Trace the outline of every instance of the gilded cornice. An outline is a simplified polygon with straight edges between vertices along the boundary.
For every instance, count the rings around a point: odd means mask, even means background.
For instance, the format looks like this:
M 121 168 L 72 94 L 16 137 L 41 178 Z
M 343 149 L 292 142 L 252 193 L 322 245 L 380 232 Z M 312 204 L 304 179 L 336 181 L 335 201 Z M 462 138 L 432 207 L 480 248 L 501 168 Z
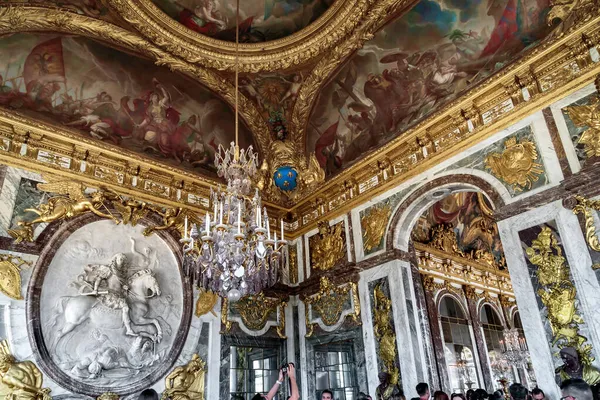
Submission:
M 231 105 L 235 103 L 235 87 L 226 79 L 214 71 L 187 62 L 181 58 L 163 50 L 139 35 L 107 22 L 63 10 L 27 5 L 0 7 L 0 35 L 5 34 L 24 32 L 52 32 L 83 36 L 104 42 L 122 49 L 136 53 L 151 59 L 156 65 L 168 67 L 171 71 L 184 74 L 199 82 Z M 240 93 L 239 98 L 239 111 L 255 138 L 261 154 L 266 154 L 268 149 L 269 127 L 254 104 Z
M 344 43 L 347 36 L 371 13 L 370 5 L 375 1 L 389 2 L 389 0 L 337 0 L 319 19 L 300 31 L 283 39 L 262 43 L 240 44 L 240 72 L 280 71 L 306 64 Z M 232 71 L 234 67 L 235 53 L 235 43 L 215 39 L 192 31 L 173 19 L 167 16 L 149 0 L 106 0 L 107 4 L 143 35 L 156 44 L 173 54 L 177 54 L 187 61 L 209 68 Z
M 421 274 L 433 277 L 449 282 L 481 290 L 485 293 L 494 293 L 499 294 L 512 295 L 513 290 L 508 272 L 495 269 L 484 263 L 450 254 L 420 243 L 414 243 L 416 253 L 418 260 L 418 267 Z

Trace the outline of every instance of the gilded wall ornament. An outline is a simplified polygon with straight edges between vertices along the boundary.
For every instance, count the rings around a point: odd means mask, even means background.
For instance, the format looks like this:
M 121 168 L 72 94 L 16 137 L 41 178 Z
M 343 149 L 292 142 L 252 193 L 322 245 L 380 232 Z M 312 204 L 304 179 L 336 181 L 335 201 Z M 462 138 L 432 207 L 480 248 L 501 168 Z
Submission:
M 219 297 L 217 294 L 211 291 L 205 291 L 201 290 L 198 295 L 198 298 L 196 302 L 195 313 L 196 317 L 200 317 L 210 312 L 215 316 L 217 315 L 213 310 L 218 301 Z
M 351 299 L 353 308 L 353 312 L 349 315 L 355 323 L 360 324 L 359 318 L 360 316 L 360 305 L 356 283 L 352 282 L 341 286 L 336 286 L 326 277 L 320 277 L 320 290 L 313 296 L 304 298 L 306 323 L 306 337 L 312 336 L 315 324 L 311 322 L 309 309 L 312 309 L 321 320 L 325 326 L 332 326 L 338 323 L 342 314 L 344 305 Z
M 544 171 L 542 165 L 536 162 L 538 155 L 535 144 L 528 140 L 521 140 L 519 143 L 515 137 L 511 137 L 504 142 L 505 149 L 500 153 L 492 153 L 486 156 L 485 163 L 485 167 L 491 171 L 493 175 L 511 186 L 517 192 L 530 189 Z
M 239 313 L 244 324 L 247 328 L 254 331 L 258 331 L 264 328 L 267 322 L 269 315 L 274 312 L 278 313 L 279 324 L 277 327 L 277 332 L 280 337 L 285 339 L 285 310 L 286 302 L 277 298 L 266 298 L 262 292 L 259 294 L 246 296 L 239 300 L 234 306 Z
M 108 392 L 104 393 L 98 397 L 97 396 L 97 400 L 118 400 L 120 399 L 119 395 L 116 394 L 111 392 Z
M 327 221 L 323 221 L 318 224 L 319 233 L 309 239 L 311 260 L 311 265 L 313 269 L 326 271 L 332 268 L 345 257 L 344 223 L 339 223 L 331 227 Z
M 7 296 L 16 300 L 22 300 L 23 298 L 21 292 L 21 280 L 20 271 L 23 266 L 31 267 L 31 262 L 23 260 L 22 258 L 8 254 L 0 254 L 0 291 Z
M 532 241 L 531 247 L 526 248 L 526 253 L 531 263 L 537 267 L 537 275 L 538 281 L 541 286 L 537 293 L 547 310 L 547 315 L 551 325 L 553 337 L 551 345 L 557 345 L 559 349 L 573 347 L 579 355 L 581 362 L 585 365 L 590 365 L 595 360 L 592 356 L 592 344 L 585 344 L 588 339 L 581 335 L 579 325 L 584 323 L 583 319 L 578 313 L 577 301 L 576 297 L 577 291 L 571 280 L 569 269 L 557 240 L 549 227 L 543 227 L 537 238 Z
M 397 349 L 395 329 L 392 324 L 392 303 L 384 291 L 381 282 L 375 286 L 373 294 L 374 298 L 373 313 L 374 324 L 373 325 L 375 337 L 379 345 L 378 354 L 385 367 L 385 372 L 389 373 L 391 377 L 390 382 L 394 385 L 398 384 L 400 375 L 397 365 Z
M 30 361 L 16 361 L 10 351 L 8 343 L 5 339 L 0 342 L 0 398 L 15 400 L 51 400 L 50 389 L 42 387 L 43 383 L 43 375 L 34 363 Z
M 600 211 L 600 200 L 592 200 L 586 199 L 581 196 L 575 196 L 577 204 L 573 209 L 573 214 L 583 214 L 585 222 L 585 234 L 586 240 L 590 248 L 596 252 L 600 252 L 600 240 L 596 232 L 596 228 L 592 210 Z M 600 268 L 600 264 L 592 264 L 592 269 L 596 270 Z
M 290 284 L 297 284 L 299 279 L 298 260 L 297 249 L 297 245 L 289 245 L 289 280 Z
M 245 327 L 252 331 L 259 331 L 263 329 L 267 323 L 269 317 L 273 312 L 277 313 L 277 321 L 276 332 L 280 338 L 286 339 L 285 330 L 285 309 L 287 302 L 280 298 L 268 298 L 262 292 L 257 295 L 249 295 L 244 297 L 237 302 L 231 305 L 231 308 L 238 312 Z M 224 334 L 229 332 L 232 326 L 233 321 L 229 320 L 229 314 L 230 306 L 228 300 L 222 298 L 221 320 L 223 328 L 221 333 Z
M 198 354 L 194 354 L 191 360 L 188 364 L 175 368 L 165 379 L 165 390 L 162 395 L 161 400 L 204 400 L 205 396 L 205 385 L 206 365 L 204 361 L 200 358 Z
M 361 219 L 361 225 L 363 233 L 363 244 L 365 253 L 369 253 L 374 249 L 380 246 L 385 233 L 390 216 L 392 211 L 390 205 L 386 204 L 387 205 L 376 206 L 372 207 L 367 213 L 365 213 Z
M 58 194 L 58 196 L 51 197 L 46 204 L 41 204 L 38 209 L 33 208 L 24 210 L 26 212 L 32 212 L 39 216 L 31 221 L 18 221 L 19 228 L 9 230 L 8 233 L 14 238 L 16 243 L 26 239 L 33 242 L 33 226 L 42 223 L 50 223 L 58 220 L 69 219 L 90 212 L 100 217 L 114 220 L 116 224 L 120 222 L 117 218 L 112 215 L 106 207 L 107 197 L 106 193 L 101 191 L 94 192 L 89 196 L 85 194 L 85 187 L 80 183 L 51 176 L 46 176 L 47 183 L 37 185 L 38 189 Z
M 588 105 L 574 106 L 570 106 L 565 109 L 574 124 L 579 127 L 588 127 L 581 135 L 577 144 L 583 144 L 586 157 L 600 157 L 600 97 L 596 94 Z

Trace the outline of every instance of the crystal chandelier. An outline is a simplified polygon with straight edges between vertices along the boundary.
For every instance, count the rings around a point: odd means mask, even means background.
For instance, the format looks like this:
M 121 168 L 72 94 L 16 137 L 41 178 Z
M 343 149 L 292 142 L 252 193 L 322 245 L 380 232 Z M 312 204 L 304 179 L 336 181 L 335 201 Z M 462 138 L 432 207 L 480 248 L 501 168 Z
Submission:
M 235 141 L 228 150 L 219 145 L 219 151 L 215 155 L 215 164 L 218 175 L 227 181 L 227 187 L 223 189 L 219 187 L 216 191 L 211 190 L 210 201 L 212 211 L 205 214 L 202 224 L 191 224 L 189 232 L 187 216 L 185 220 L 183 243 L 185 272 L 193 282 L 203 289 L 212 291 L 231 301 L 236 301 L 247 294 L 255 294 L 276 283 L 279 270 L 286 261 L 287 242 L 284 238 L 284 227 L 282 219 L 279 239 L 275 231 L 272 237 L 267 210 L 263 208 L 258 188 L 253 197 L 249 197 L 252 187 L 252 178 L 257 171 L 258 156 L 250 145 L 247 150 L 240 149 L 238 142 L 238 92 L 239 0 L 237 0 L 236 18 L 235 85 Z
M 516 327 L 511 329 L 504 329 L 503 334 L 503 340 L 498 341 L 502 352 L 500 356 L 501 362 L 506 363 L 507 366 L 520 366 L 528 363 L 529 359 L 529 352 L 524 338 L 520 337 L 519 331 Z

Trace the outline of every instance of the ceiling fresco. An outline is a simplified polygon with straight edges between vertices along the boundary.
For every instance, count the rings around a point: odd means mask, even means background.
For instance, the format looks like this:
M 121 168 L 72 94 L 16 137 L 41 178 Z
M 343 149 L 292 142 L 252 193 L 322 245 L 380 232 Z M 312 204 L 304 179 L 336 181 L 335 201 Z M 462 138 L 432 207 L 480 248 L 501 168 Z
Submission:
M 382 146 L 412 125 L 506 65 L 521 53 L 536 44 L 549 33 L 550 29 L 546 23 L 549 5 L 547 0 L 444 0 L 440 2 L 421 0 L 414 8 L 379 32 L 357 52 L 320 92 L 307 126 L 306 152 L 315 152 L 328 177 L 334 175 L 363 157 L 369 150 Z
M 322 15 L 332 4 L 333 0 L 250 0 L 240 2 L 240 41 L 244 43 L 254 43 L 270 41 L 280 39 L 290 35 L 306 27 Z M 218 39 L 228 41 L 235 41 L 236 11 L 236 5 L 235 1 L 219 0 L 152 0 L 158 7 L 171 17 L 190 29 L 201 34 Z
M 492 217 L 493 211 L 489 202 L 481 193 L 469 192 L 461 192 L 448 195 L 431 206 L 418 220 L 411 234 L 411 240 L 422 243 L 429 243 L 434 239 L 436 227 L 445 226 L 453 230 L 456 235 L 456 249 L 444 249 L 449 252 L 462 253 L 464 257 L 480 259 L 482 261 L 488 261 L 493 264 L 504 266 L 504 259 L 502 246 L 497 226 Z
M 80 130 L 83 135 L 141 154 L 189 169 L 213 170 L 214 154 L 220 144 L 227 146 L 234 138 L 234 113 L 226 103 L 199 84 L 184 76 L 173 73 L 163 67 L 84 38 L 51 35 L 18 34 L 0 39 L 1 58 L 0 65 L 0 106 L 15 109 Z M 252 144 L 252 136 L 242 123 L 240 129 L 240 145 L 245 146 Z

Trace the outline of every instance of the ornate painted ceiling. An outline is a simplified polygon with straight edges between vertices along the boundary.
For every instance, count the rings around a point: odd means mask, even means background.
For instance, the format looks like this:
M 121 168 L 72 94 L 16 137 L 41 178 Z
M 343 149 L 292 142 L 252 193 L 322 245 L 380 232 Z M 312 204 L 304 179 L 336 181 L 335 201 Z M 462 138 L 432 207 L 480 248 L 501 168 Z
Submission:
M 257 183 L 279 214 L 287 214 L 292 230 L 304 228 L 311 221 L 352 206 L 363 193 L 382 190 L 465 146 L 463 140 L 473 144 L 507 121 L 541 106 L 558 90 L 569 90 L 585 72 L 586 49 L 598 42 L 598 1 L 553 3 L 545 0 L 253 0 L 241 2 L 240 89 L 241 146 L 255 145 L 263 161 Z M 55 158 L 69 158 L 68 173 L 96 182 L 108 176 L 131 192 L 147 190 L 142 197 L 162 196 L 168 202 L 203 208 L 208 187 L 219 182 L 214 173 L 213 159 L 219 145 L 226 145 L 233 137 L 235 2 L 227 0 L 68 0 L 55 1 L 0 1 L 0 123 L 8 138 L 52 150 Z M 292 168 L 297 174 L 295 180 L 279 186 L 273 178 Z M 98 160 L 105 172 L 98 174 L 76 166 Z M 556 74 L 571 62 L 578 62 L 579 70 Z M 33 166 L 38 160 L 22 161 L 30 153 L 18 154 L 19 164 Z M 140 188 L 133 176 L 152 180 L 148 187 Z

